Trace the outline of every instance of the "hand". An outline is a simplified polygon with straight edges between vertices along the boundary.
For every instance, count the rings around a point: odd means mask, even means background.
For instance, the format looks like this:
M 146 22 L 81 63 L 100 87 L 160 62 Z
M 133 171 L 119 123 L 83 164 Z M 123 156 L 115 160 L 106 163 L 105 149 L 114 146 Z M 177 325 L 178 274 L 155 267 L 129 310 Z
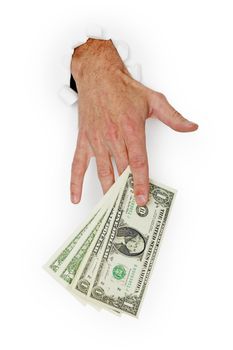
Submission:
M 199 125 L 187 120 L 170 105 L 165 96 L 146 87 L 132 78 L 121 59 L 111 40 L 88 39 L 86 43 L 75 49 L 71 64 L 71 70 L 77 86 L 79 98 L 78 102 L 79 130 L 77 144 L 72 165 L 71 186 L 71 199 L 73 203 L 78 203 L 81 198 L 83 179 L 91 157 L 96 156 L 98 174 L 104 193 L 108 190 L 114 182 L 114 175 L 111 157 L 114 157 L 119 175 L 121 174 L 129 163 L 133 175 L 134 183 L 134 192 L 137 204 L 141 206 L 146 204 L 148 200 L 149 184 L 149 175 L 145 136 L 145 122 L 147 118 L 154 116 L 176 131 L 185 132 L 195 131 Z

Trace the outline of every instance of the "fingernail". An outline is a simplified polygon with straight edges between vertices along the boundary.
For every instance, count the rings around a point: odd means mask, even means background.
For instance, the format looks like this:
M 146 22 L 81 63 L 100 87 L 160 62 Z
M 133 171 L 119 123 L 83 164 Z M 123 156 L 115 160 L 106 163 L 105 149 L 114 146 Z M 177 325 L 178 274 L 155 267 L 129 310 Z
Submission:
M 79 201 L 79 197 L 76 195 L 72 195 L 71 198 L 72 203 L 77 204 Z
M 189 125 L 196 126 L 198 126 L 196 123 L 188 120 L 185 122 Z
M 136 201 L 139 206 L 145 205 L 146 203 L 146 196 L 144 195 L 137 195 L 136 197 Z

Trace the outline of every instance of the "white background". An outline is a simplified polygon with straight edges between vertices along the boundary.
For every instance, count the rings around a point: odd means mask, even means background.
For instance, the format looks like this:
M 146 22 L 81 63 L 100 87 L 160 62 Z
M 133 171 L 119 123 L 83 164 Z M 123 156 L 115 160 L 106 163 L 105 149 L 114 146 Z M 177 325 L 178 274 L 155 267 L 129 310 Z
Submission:
M 232 95 L 233 61 L 232 38 L 233 27 L 231 1 L 170 1 L 166 0 L 154 1 L 68 1 L 22 1 L 6 1 L 0 11 L 0 46 L 1 112 L 0 142 L 1 264 L 1 277 L 0 340 L 2 349 L 78 349 L 82 348 L 109 349 L 129 348 L 133 349 L 154 348 L 160 350 L 232 349 L 233 284 L 232 279 L 233 256 L 232 201 Z M 102 196 L 93 159 L 86 178 L 82 203 L 76 207 L 69 202 L 69 186 L 70 166 L 76 141 L 77 125 L 76 108 L 68 108 L 56 96 L 65 76 L 60 61 L 73 39 L 77 39 L 88 23 L 97 23 L 110 30 L 113 37 L 124 40 L 130 44 L 132 61 L 142 63 L 144 84 L 164 93 L 172 104 L 185 116 L 199 123 L 200 129 L 194 134 L 178 134 L 153 119 L 147 122 L 148 148 L 151 178 L 177 189 L 178 193 L 169 221 L 157 263 L 152 275 L 139 320 L 126 316 L 119 318 L 109 313 L 82 306 L 61 287 L 41 267 L 57 248 L 86 216 Z

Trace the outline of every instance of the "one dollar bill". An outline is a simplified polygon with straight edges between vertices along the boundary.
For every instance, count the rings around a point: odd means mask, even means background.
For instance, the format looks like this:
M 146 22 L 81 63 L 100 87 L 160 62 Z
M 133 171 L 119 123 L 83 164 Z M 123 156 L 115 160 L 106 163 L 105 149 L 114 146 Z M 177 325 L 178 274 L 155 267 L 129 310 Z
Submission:
M 85 286 L 85 282 L 90 285 L 88 289 L 87 297 L 92 301 L 114 310 L 127 313 L 134 316 L 137 316 L 143 299 L 148 280 L 160 243 L 162 235 L 175 194 L 175 190 L 150 182 L 149 200 L 146 206 L 140 207 L 135 202 L 133 190 L 133 177 L 130 173 L 126 182 L 112 223 L 110 233 L 109 231 L 98 267 L 95 271 L 95 276 L 91 276 L 91 281 L 79 280 L 73 288 L 80 291 Z
M 118 314 L 125 313 L 137 317 L 143 300 L 148 282 L 160 244 L 163 233 L 176 191 L 163 185 L 155 183 L 150 180 L 149 200 L 145 206 L 138 206 L 135 201 L 133 189 L 133 176 L 128 167 L 112 187 L 92 211 L 89 216 L 48 261 L 44 268 L 73 295 L 83 302 L 88 302 L 97 308 L 105 308 Z

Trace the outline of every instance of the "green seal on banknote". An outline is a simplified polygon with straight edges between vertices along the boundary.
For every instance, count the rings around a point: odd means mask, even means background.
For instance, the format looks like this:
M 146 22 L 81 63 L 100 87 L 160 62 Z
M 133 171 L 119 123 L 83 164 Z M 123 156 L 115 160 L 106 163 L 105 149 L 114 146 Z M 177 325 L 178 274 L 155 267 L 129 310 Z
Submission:
M 115 279 L 120 280 L 124 278 L 126 274 L 126 271 L 123 265 L 116 265 L 113 269 L 112 273 L 113 273 L 114 278 L 117 278 Z

